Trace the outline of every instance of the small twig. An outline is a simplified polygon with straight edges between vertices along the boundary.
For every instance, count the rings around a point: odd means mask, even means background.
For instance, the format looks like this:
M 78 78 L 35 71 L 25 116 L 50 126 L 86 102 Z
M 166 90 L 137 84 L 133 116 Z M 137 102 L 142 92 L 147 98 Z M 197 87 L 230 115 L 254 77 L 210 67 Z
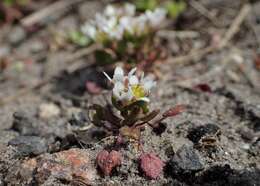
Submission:
M 200 3 L 194 0 L 191 0 L 190 3 L 191 6 L 200 13 L 216 25 L 217 21 L 215 17 L 211 14 L 211 12 Z
M 51 15 L 60 13 L 61 12 L 68 7 L 69 7 L 75 4 L 79 3 L 84 0 L 61 0 L 59 1 L 54 3 L 26 17 L 21 20 L 21 24 L 26 27 L 29 27 L 35 24 L 36 23 L 43 22 L 43 20 L 44 20 Z
M 172 57 L 167 60 L 170 63 L 175 63 L 173 64 L 186 62 L 195 59 L 200 59 L 204 56 L 214 51 L 218 51 L 227 46 L 230 41 L 237 32 L 238 32 L 241 25 L 244 20 L 248 14 L 251 8 L 252 7 L 248 4 L 245 4 L 241 9 L 239 13 L 229 28 L 226 32 L 223 38 L 217 46 L 211 46 L 195 51 L 193 51 L 187 55 L 182 56 Z
M 245 4 L 240 11 L 238 15 L 233 22 L 230 27 L 225 34 L 224 38 L 222 39 L 220 43 L 219 48 L 221 48 L 225 47 L 228 43 L 239 30 L 242 23 L 250 11 L 251 10 L 251 6 L 249 4 Z
M 198 38 L 200 34 L 198 32 L 194 31 L 183 31 L 167 30 L 161 30 L 157 32 L 157 36 L 160 37 L 169 39 L 180 38 L 182 39 L 187 38 Z

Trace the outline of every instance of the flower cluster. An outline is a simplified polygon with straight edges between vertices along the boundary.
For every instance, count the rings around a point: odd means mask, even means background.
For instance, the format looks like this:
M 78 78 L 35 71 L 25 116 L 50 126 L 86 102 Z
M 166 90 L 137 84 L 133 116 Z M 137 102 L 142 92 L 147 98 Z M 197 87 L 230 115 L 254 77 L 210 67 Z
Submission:
M 139 79 L 136 74 L 135 76 L 136 68 L 134 68 L 127 74 L 129 75 L 124 75 L 124 70 L 120 67 L 116 67 L 115 71 L 114 72 L 113 78 L 111 78 L 105 73 L 104 72 L 105 75 L 109 80 L 114 85 L 112 93 L 113 93 L 112 97 L 116 102 L 120 102 L 121 104 L 125 106 L 130 104 L 136 101 L 143 101 L 148 103 L 150 101 L 148 97 L 152 88 L 155 87 L 156 83 L 153 79 L 153 77 L 152 76 L 148 76 L 144 77 L 144 72 Z
M 152 32 L 158 28 L 162 22 L 166 17 L 166 13 L 165 9 L 161 8 L 156 8 L 154 11 L 148 10 L 146 12 L 136 16 L 136 7 L 133 5 L 128 3 L 121 7 L 117 7 L 110 5 L 107 6 L 104 11 L 103 14 L 97 13 L 94 20 L 89 21 L 82 26 L 82 31 L 85 35 L 91 39 L 96 42 L 103 42 L 111 40 L 115 40 L 119 41 L 129 36 L 137 36 L 137 37 L 145 35 Z

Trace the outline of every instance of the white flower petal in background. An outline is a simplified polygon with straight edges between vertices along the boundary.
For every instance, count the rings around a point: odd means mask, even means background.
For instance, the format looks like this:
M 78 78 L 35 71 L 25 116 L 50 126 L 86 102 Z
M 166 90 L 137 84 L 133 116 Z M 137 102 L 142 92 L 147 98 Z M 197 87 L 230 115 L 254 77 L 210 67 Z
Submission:
M 124 7 L 116 7 L 112 5 L 108 5 L 104 10 L 103 14 L 97 13 L 94 20 L 85 24 L 82 29 L 86 35 L 90 37 L 94 40 L 99 37 L 96 37 L 97 33 L 104 37 L 108 37 L 103 40 L 122 40 L 126 34 L 130 34 L 134 36 L 141 36 L 149 33 L 154 31 L 154 29 L 157 29 L 166 17 L 166 11 L 161 8 L 157 8 L 153 11 L 149 10 L 142 14 L 136 16 L 136 8 L 133 4 L 126 3 Z M 91 26 L 87 26 L 88 23 Z
M 149 11 L 151 10 L 146 11 L 146 13 L 145 13 L 152 27 L 157 28 L 155 27 L 159 27 L 162 22 L 166 17 L 167 11 L 166 13 L 165 9 L 161 8 L 157 8 L 153 11 Z
M 114 6 L 110 5 L 106 6 L 106 7 L 104 11 L 104 15 L 109 16 L 115 16 L 116 14 L 116 8 Z
M 130 16 L 135 16 L 136 11 L 136 7 L 132 4 L 128 3 L 126 3 L 124 8 L 125 12 L 125 15 Z
M 92 39 L 95 40 L 97 32 L 96 27 L 90 24 L 86 24 L 82 26 L 81 31 L 86 35 Z
M 122 68 L 120 67 L 116 67 L 114 73 L 113 77 L 113 81 L 118 82 L 116 81 L 123 82 L 124 78 L 124 72 Z

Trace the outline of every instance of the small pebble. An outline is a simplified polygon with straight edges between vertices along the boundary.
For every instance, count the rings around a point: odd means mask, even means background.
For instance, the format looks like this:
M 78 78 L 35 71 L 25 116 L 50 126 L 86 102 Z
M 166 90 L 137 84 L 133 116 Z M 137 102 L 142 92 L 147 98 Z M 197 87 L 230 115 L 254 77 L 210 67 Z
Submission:
M 45 140 L 42 138 L 34 136 L 19 136 L 9 141 L 8 144 L 9 145 L 17 147 L 18 153 L 23 156 L 33 156 L 41 154 L 47 151 L 48 148 Z
M 60 114 L 60 110 L 59 107 L 52 103 L 43 103 L 45 104 L 41 104 L 39 107 L 39 113 L 38 113 L 40 118 L 44 119 L 48 119 L 59 115 Z

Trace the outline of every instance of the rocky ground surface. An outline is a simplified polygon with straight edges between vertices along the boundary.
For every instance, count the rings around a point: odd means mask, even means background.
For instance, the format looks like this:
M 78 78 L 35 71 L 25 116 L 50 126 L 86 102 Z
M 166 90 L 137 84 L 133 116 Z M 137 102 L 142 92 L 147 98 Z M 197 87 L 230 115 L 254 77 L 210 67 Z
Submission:
M 130 144 L 120 148 L 114 145 L 115 137 L 106 137 L 97 127 L 87 131 L 77 130 L 90 124 L 86 108 L 91 103 L 105 103 L 106 90 L 101 94 L 91 94 L 86 91 L 86 81 L 94 82 L 106 89 L 106 84 L 102 75 L 103 68 L 92 65 L 93 55 L 76 58 L 75 54 L 80 49 L 63 39 L 65 33 L 78 27 L 82 21 L 89 19 L 107 3 L 103 1 L 85 1 L 75 5 L 60 15 L 44 22 L 42 26 L 34 31 L 24 29 L 19 23 L 0 26 L 0 59 L 8 61 L 8 68 L 0 67 L 0 186 L 11 185 L 180 185 L 197 185 L 212 186 L 232 185 L 255 186 L 260 185 L 260 59 L 259 55 L 260 15 L 260 2 L 252 1 L 251 8 L 246 17 L 226 46 L 219 50 L 215 50 L 200 57 L 193 55 L 191 59 L 185 60 L 191 51 L 213 45 L 219 41 L 234 22 L 246 2 L 229 0 L 199 1 L 208 12 L 203 12 L 191 3 L 185 13 L 166 29 L 191 30 L 199 34 L 195 36 L 169 37 L 164 38 L 172 59 L 161 64 L 159 70 L 160 78 L 152 96 L 152 107 L 164 110 L 178 104 L 188 105 L 186 111 L 173 118 L 165 120 L 165 124 L 156 130 L 146 127 L 142 134 L 141 140 L 144 152 L 153 153 L 163 161 L 164 166 L 163 171 L 156 180 L 150 180 L 140 169 L 140 156 L 142 152 L 136 151 Z M 122 158 L 122 163 L 114 169 L 111 176 L 103 176 L 97 167 L 96 158 L 98 153 L 104 149 L 120 151 Z M 179 56 L 187 56 L 180 62 L 174 62 Z

